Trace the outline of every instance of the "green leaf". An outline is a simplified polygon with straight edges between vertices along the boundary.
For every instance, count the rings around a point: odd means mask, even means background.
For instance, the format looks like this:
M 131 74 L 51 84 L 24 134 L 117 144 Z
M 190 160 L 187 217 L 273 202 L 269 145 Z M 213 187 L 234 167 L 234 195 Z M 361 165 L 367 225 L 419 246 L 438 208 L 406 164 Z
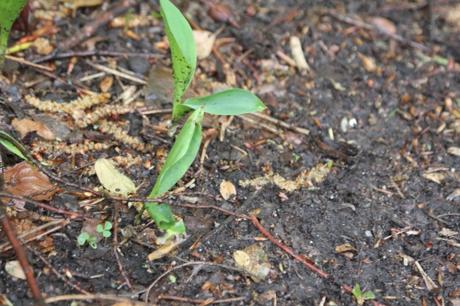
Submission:
M 204 106 L 204 112 L 216 115 L 239 115 L 243 114 L 263 111 L 266 107 L 258 97 L 250 92 L 242 89 L 231 89 L 213 94 L 205 97 L 189 99 L 185 101 L 183 105 L 195 109 Z
M 88 244 L 89 244 L 91 248 L 95 249 L 97 248 L 97 244 L 96 237 L 94 237 L 90 236 L 88 240 Z
M 109 230 L 109 232 L 112 228 L 112 223 L 110 221 L 106 221 L 104 225 L 104 229 L 107 230 Z
M 359 284 L 357 283 L 356 283 L 352 291 L 352 293 L 355 297 L 356 298 L 360 297 L 362 296 L 362 292 Z
M 111 232 L 109 231 L 103 231 L 102 233 L 103 237 L 108 238 L 111 236 Z
M 89 238 L 90 237 L 88 233 L 84 232 L 83 232 L 77 237 L 77 241 L 80 246 L 83 246 Z
M 96 231 L 99 233 L 103 233 L 104 229 L 102 224 L 98 224 L 96 228 Z
M 3 62 L 4 56 L 6 49 L 9 35 L 12 26 L 14 22 L 26 4 L 28 0 L 1 0 L 0 3 L 0 68 Z
M 96 161 L 95 166 L 95 170 L 98 178 L 100 182 L 106 189 L 115 194 L 126 196 L 136 192 L 136 188 L 135 185 L 130 178 L 126 176 L 117 170 L 111 161 L 107 159 L 101 158 Z
M 167 234 L 170 235 L 174 235 L 185 234 L 186 230 L 183 220 L 177 220 L 172 226 L 167 229 Z
M 371 291 L 366 291 L 363 295 L 362 297 L 366 300 L 370 300 L 375 299 L 375 294 Z
M 22 152 L 15 143 L 19 142 L 18 141 L 8 134 L 6 132 L 0 131 L 0 144 L 6 149 L 10 152 L 14 154 L 22 159 L 27 161 L 28 159 Z
M 197 59 L 196 54 L 196 46 L 191 27 L 186 19 L 182 14 L 179 9 L 168 0 L 160 0 L 161 14 L 165 24 L 165 31 L 170 45 L 172 60 L 173 72 L 175 84 L 173 99 L 173 118 L 176 119 L 180 118 L 184 114 L 184 109 L 179 106 L 182 97 L 191 82 L 195 72 Z
M 151 202 L 153 203 L 146 203 L 145 207 L 150 216 L 155 222 L 158 227 L 162 230 L 166 230 L 172 227 L 176 221 L 176 220 L 173 214 L 169 205 L 165 204 L 159 204 L 155 203 Z
M 200 107 L 192 113 L 180 131 L 172 148 L 167 157 L 154 186 L 149 196 L 153 198 L 161 196 L 176 184 L 185 174 L 193 162 L 199 150 L 202 138 L 202 131 L 201 122 L 203 118 L 203 111 Z

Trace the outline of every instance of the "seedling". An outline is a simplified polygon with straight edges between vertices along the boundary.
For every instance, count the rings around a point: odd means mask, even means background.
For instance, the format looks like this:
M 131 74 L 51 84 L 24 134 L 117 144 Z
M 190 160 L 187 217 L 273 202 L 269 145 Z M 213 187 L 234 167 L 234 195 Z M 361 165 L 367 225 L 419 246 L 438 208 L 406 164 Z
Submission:
M 98 224 L 96 228 L 96 231 L 101 234 L 104 238 L 109 238 L 111 235 L 112 223 L 106 220 L 104 224 Z
M 172 118 L 176 121 L 190 112 L 190 114 L 181 130 L 178 134 L 162 168 L 153 188 L 149 195 L 150 198 L 156 198 L 161 196 L 173 187 L 185 174 L 197 156 L 202 140 L 202 121 L 205 113 L 216 115 L 238 115 L 265 110 L 265 105 L 254 94 L 242 89 L 231 89 L 204 97 L 196 97 L 183 101 L 182 98 L 193 78 L 195 72 L 197 60 L 195 43 L 190 25 L 180 11 L 168 0 L 160 0 L 160 12 L 165 25 L 165 31 L 170 45 L 174 82 Z M 166 231 L 168 235 L 185 233 L 185 226 L 181 220 L 177 221 L 168 205 L 151 202 L 145 205 L 146 210 L 160 229 Z
M 28 0 L 1 0 L 0 3 L 0 69 L 2 66 L 3 62 L 8 40 L 9 35 L 12 26 L 14 22 L 26 4 Z
M 359 284 L 357 282 L 354 287 L 352 291 L 352 293 L 356 300 L 358 305 L 360 306 L 364 304 L 366 300 L 370 300 L 375 299 L 375 296 L 373 292 L 372 291 L 368 291 L 362 292 Z
M 93 236 L 86 232 L 83 232 L 78 236 L 77 241 L 79 246 L 83 246 L 87 243 L 94 249 L 98 248 L 97 247 L 97 238 L 94 236 Z

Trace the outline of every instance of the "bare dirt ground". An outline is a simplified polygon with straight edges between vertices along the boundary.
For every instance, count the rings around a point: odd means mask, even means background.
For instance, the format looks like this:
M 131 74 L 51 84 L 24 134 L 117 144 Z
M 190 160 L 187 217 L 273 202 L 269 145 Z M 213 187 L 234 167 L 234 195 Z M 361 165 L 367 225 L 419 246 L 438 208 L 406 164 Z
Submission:
M 211 55 L 199 61 L 198 70 L 190 95 L 208 93 L 230 86 L 245 87 L 258 95 L 268 106 L 265 115 L 283 122 L 284 126 L 259 117 L 207 118 L 205 126 L 208 135 L 202 161 L 197 160 L 177 191 L 168 199 L 177 215 L 186 220 L 188 239 L 160 260 L 148 261 L 146 256 L 156 248 L 157 231 L 146 219 L 135 226 L 136 209 L 124 203 L 97 197 L 68 184 L 56 183 L 60 189 L 52 196 L 39 200 L 61 210 L 85 215 L 75 218 L 19 201 L 7 203 L 18 234 L 34 231 L 28 257 L 43 295 L 48 298 L 71 294 L 102 294 L 162 305 L 191 305 L 223 302 L 232 305 L 357 305 L 350 289 L 357 284 L 376 295 L 365 305 L 460 305 L 459 249 L 460 213 L 460 6 L 453 1 L 311 1 L 255 1 L 237 0 L 220 2 L 230 8 L 227 23 L 217 14 L 208 11 L 208 1 L 182 1 L 181 7 L 196 30 L 219 32 Z M 100 186 L 91 168 L 98 157 L 115 158 L 120 168 L 140 186 L 138 197 L 145 196 L 152 185 L 172 140 L 168 133 L 170 98 L 169 55 L 161 21 L 150 14 L 158 11 L 157 1 L 138 1 L 122 12 L 118 26 L 113 22 L 99 27 L 88 37 L 73 45 L 69 38 L 80 38 L 83 27 L 120 3 L 107 1 L 101 6 L 70 9 L 64 4 L 33 1 L 33 28 L 29 36 L 43 41 L 15 55 L 49 68 L 50 72 L 8 60 L 0 84 L 0 127 L 14 134 L 49 170 L 63 180 L 89 189 Z M 25 95 L 66 104 L 87 90 L 110 93 L 113 111 L 103 123 L 128 132 L 118 139 L 101 127 L 101 120 L 79 127 L 80 118 L 38 109 L 25 101 Z M 15 305 L 35 305 L 26 282 L 5 272 L 5 264 L 15 258 L 2 234 L 0 238 L 0 293 Z M 116 222 L 119 260 L 115 256 L 113 238 L 100 240 L 96 249 L 77 246 L 77 237 L 89 218 Z M 250 246 L 263 251 L 263 262 L 270 268 L 267 276 L 257 281 L 235 267 L 234 253 Z M 251 221 L 228 213 L 255 214 L 263 227 L 295 253 L 307 257 L 330 277 L 320 277 L 269 240 Z M 30 119 L 43 124 L 54 133 L 48 141 L 37 130 L 21 135 L 12 120 Z M 290 37 L 299 36 L 309 69 L 299 69 L 291 54 Z M 236 186 L 236 195 L 224 200 L 219 186 L 224 179 Z M 74 305 L 112 305 L 118 301 L 86 298 Z M 41 236 L 38 227 L 53 221 L 57 229 Z M 11 156 L 5 156 L 8 168 L 20 161 Z M 12 44 L 26 34 L 15 32 L 11 40 Z M 71 305 L 71 299 L 52 304 Z M 140 141 L 134 145 L 127 140 L 128 136 Z M 88 142 L 108 145 L 100 148 Z

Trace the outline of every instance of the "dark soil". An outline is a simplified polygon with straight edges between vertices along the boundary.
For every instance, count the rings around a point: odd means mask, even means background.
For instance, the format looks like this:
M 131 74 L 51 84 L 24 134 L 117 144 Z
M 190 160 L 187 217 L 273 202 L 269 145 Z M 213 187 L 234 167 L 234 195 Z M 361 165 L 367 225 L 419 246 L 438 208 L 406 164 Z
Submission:
M 199 62 L 198 76 L 192 87 L 196 94 L 214 90 L 213 82 L 227 83 L 229 71 L 234 72 L 237 86 L 253 90 L 267 105 L 270 116 L 311 131 L 309 136 L 286 130 L 281 134 L 275 134 L 235 117 L 221 142 L 217 138 L 210 142 L 202 171 L 198 159 L 181 185 L 195 179 L 192 185 L 169 200 L 172 204 L 215 205 L 244 215 L 258 211 L 258 219 L 274 236 L 299 254 L 306 255 L 331 276 L 325 281 L 263 237 L 252 223 L 212 209 L 197 209 L 174 206 L 174 212 L 185 220 L 188 227 L 188 239 L 169 255 L 149 263 L 146 256 L 157 247 L 142 236 L 147 220 L 135 227 L 135 209 L 120 204 L 118 227 L 124 232 L 132 228 L 135 235 L 128 239 L 119 233 L 122 266 L 133 286 L 128 289 L 114 255 L 112 239 L 100 241 L 96 250 L 76 244 L 83 222 L 77 219 L 50 235 L 54 241 L 52 250 L 42 251 L 37 244 L 31 244 L 50 264 L 45 264 L 35 253 L 28 254 L 41 290 L 46 297 L 78 293 L 50 271 L 52 267 L 82 289 L 92 293 L 117 295 L 144 301 L 144 290 L 164 272 L 185 262 L 200 261 L 234 266 L 233 253 L 255 243 L 263 246 L 273 270 L 266 279 L 256 283 L 245 274 L 216 266 L 189 266 L 172 271 L 175 279 L 164 277 L 150 291 L 150 302 L 162 305 L 188 305 L 194 300 L 242 298 L 231 305 L 356 305 L 355 299 L 340 286 L 359 284 L 377 296 L 369 305 L 459 305 L 460 169 L 459 156 L 447 153 L 449 148 L 460 147 L 460 26 L 449 25 L 443 16 L 455 3 L 441 0 L 431 9 L 420 1 L 252 1 L 222 1 L 231 8 L 239 28 L 213 20 L 196 0 L 183 7 L 195 25 L 213 32 L 225 26 L 219 37 L 233 38 L 232 42 L 219 48 L 221 59 L 215 54 Z M 111 57 L 99 56 L 57 59 L 42 63 L 55 65 L 55 72 L 64 82 L 43 75 L 29 67 L 7 62 L 1 87 L 0 125 L 9 130 L 12 118 L 34 117 L 40 113 L 23 101 L 26 94 L 67 102 L 77 96 L 76 86 L 85 86 L 98 93 L 100 80 L 79 81 L 82 77 L 98 73 L 88 62 L 109 66 L 113 63 L 147 77 L 149 65 L 169 65 L 167 49 L 157 46 L 163 36 L 161 23 L 156 21 L 149 26 L 130 29 L 141 38 L 135 41 L 119 28 L 102 27 L 94 34 L 102 39 L 96 45 L 98 50 L 153 54 L 149 59 L 141 56 Z M 129 123 L 130 133 L 153 145 L 152 151 L 142 153 L 122 144 L 105 151 L 70 155 L 57 151 L 36 153 L 49 162 L 53 171 L 66 180 L 88 187 L 98 186 L 96 178 L 83 170 L 97 158 L 129 154 L 142 157 L 142 162 L 123 171 L 141 186 L 139 196 L 146 195 L 153 184 L 165 152 L 170 147 L 168 134 L 152 128 L 164 125 L 170 115 L 141 115 L 134 113 L 110 120 Z M 257 188 L 240 186 L 237 182 L 262 176 L 270 171 L 292 180 L 302 171 L 329 161 L 333 166 L 326 180 L 310 188 L 287 192 L 272 184 Z M 15 258 L 11 251 L 0 254 L 0 290 L 15 306 L 34 305 L 25 281 L 13 278 L 4 271 L 4 263 Z M 53 22 L 60 32 L 46 38 L 58 47 L 110 4 L 102 7 L 78 9 L 74 17 L 66 16 Z M 382 17 L 393 22 L 403 39 L 420 43 L 426 50 L 392 40 L 386 35 L 338 20 L 334 13 L 368 22 L 373 17 Z M 289 37 L 293 35 L 300 37 L 311 72 L 299 72 L 275 54 L 280 50 L 290 57 Z M 60 208 L 81 210 L 90 195 L 61 184 L 62 192 L 49 203 Z M 83 208 L 93 218 L 113 220 L 115 201 L 103 200 Z M 106 136 L 90 128 L 74 130 L 66 139 L 67 144 L 87 139 L 109 141 Z M 220 197 L 219 186 L 223 179 L 233 182 L 237 188 L 237 196 L 227 202 Z M 137 98 L 149 109 L 170 108 L 170 103 L 143 93 Z M 158 9 L 156 1 L 138 1 L 129 14 L 147 14 Z M 143 87 L 122 78 L 115 80 L 110 92 L 115 99 L 132 84 L 139 90 Z M 14 218 L 37 216 L 63 216 L 31 207 L 34 213 L 20 212 Z M 41 57 L 33 48 L 20 55 L 32 62 Z M 40 139 L 37 135 L 30 135 L 22 140 L 31 148 Z M 430 289 L 416 264 L 420 266 L 437 287 Z M 208 120 L 205 130 L 219 129 L 218 120 Z M 165 295 L 192 299 L 183 303 L 167 300 Z M 375 62 L 375 69 L 365 65 L 362 55 Z M 83 305 L 104 305 L 108 303 L 87 300 Z M 352 246 L 347 252 L 337 252 L 345 243 Z M 78 44 L 72 51 L 86 51 L 85 45 Z M 71 73 L 66 74 L 70 64 L 75 65 Z M 436 55 L 447 61 L 431 60 Z M 44 223 L 35 217 L 36 226 Z M 43 9 L 38 0 L 35 9 Z M 70 305 L 70 301 L 55 304 Z

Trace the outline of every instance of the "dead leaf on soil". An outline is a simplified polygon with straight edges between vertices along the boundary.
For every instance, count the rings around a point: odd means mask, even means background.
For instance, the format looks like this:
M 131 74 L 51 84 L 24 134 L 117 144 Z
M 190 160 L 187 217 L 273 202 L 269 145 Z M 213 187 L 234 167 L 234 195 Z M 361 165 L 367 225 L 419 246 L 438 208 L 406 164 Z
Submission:
M 203 59 L 207 57 L 211 54 L 216 38 L 216 36 L 214 33 L 207 31 L 194 30 L 193 33 L 196 45 L 196 51 L 198 59 Z
M 360 53 L 357 54 L 361 61 L 365 70 L 368 72 L 374 72 L 377 70 L 377 66 L 374 59 L 370 57 L 364 55 Z
M 370 19 L 370 23 L 376 27 L 378 29 L 383 32 L 391 34 L 396 34 L 397 30 L 397 29 L 394 23 L 391 21 L 385 18 L 381 17 L 374 17 Z
M 109 92 L 113 84 L 113 77 L 111 76 L 107 76 L 103 78 L 100 83 L 99 86 L 102 92 L 105 93 Z
M 438 233 L 442 236 L 450 238 L 455 238 L 459 233 L 459 232 L 452 230 L 448 228 L 442 228 L 440 232 Z
M 58 187 L 52 184 L 46 176 L 37 169 L 26 162 L 21 162 L 12 167 L 6 168 L 4 176 L 5 180 L 5 187 L 6 191 L 14 195 L 28 197 L 38 201 L 46 201 L 51 199 L 54 194 L 58 191 Z
M 181 243 L 185 241 L 185 239 L 177 236 L 173 237 L 170 238 L 172 239 L 169 239 L 162 245 L 157 249 L 149 254 L 147 258 L 150 261 L 156 260 L 168 255 L 169 254 L 178 247 Z M 157 238 L 157 244 L 161 238 L 161 236 L 158 240 Z
M 460 158 L 460 147 L 449 147 L 447 151 L 450 154 L 455 156 L 459 156 Z
M 24 138 L 28 133 L 35 132 L 41 137 L 47 140 L 54 140 L 55 136 L 53 132 L 43 123 L 39 121 L 35 121 L 27 118 L 23 119 L 16 119 L 16 118 L 12 120 L 11 124 L 16 131 L 21 135 L 21 138 Z
M 25 274 L 19 262 L 20 261 L 14 260 L 12 261 L 6 262 L 5 267 L 5 271 L 10 275 L 16 278 L 25 280 L 26 278 Z
M 451 194 L 450 194 L 445 198 L 449 201 L 453 201 L 457 198 L 460 198 L 460 188 L 455 189 Z
M 104 0 L 65 0 L 65 2 L 69 3 L 72 7 L 75 10 L 82 7 L 89 7 L 98 6 L 102 4 Z
M 44 38 L 37 38 L 33 43 L 33 47 L 35 48 L 37 53 L 43 55 L 47 55 L 53 52 L 54 48 L 51 44 L 49 40 Z
M 107 159 L 101 158 L 96 161 L 95 166 L 95 171 L 100 182 L 103 186 L 105 188 L 111 192 L 118 195 L 127 196 L 136 192 L 136 186 L 130 178 L 126 176 L 116 169 L 112 161 Z
M 444 179 L 446 178 L 446 174 L 438 172 L 424 172 L 422 176 L 427 179 L 438 184 L 441 184 Z
M 296 36 L 291 36 L 290 39 L 290 43 L 291 53 L 294 60 L 298 69 L 300 70 L 304 70 L 308 71 L 311 70 L 305 58 L 300 39 Z
M 273 184 L 286 191 L 291 192 L 303 188 L 307 188 L 312 187 L 316 184 L 320 184 L 324 181 L 331 170 L 331 167 L 326 163 L 319 163 L 310 170 L 311 171 L 306 170 L 302 171 L 294 180 L 289 180 L 284 178 L 278 174 L 269 173 L 264 176 L 255 178 L 250 180 L 240 180 L 239 182 L 240 186 L 244 187 L 251 186 L 256 188 L 260 188 L 268 184 Z
M 229 181 L 223 180 L 220 185 L 220 193 L 224 199 L 225 200 L 227 200 L 236 195 L 237 193 L 235 185 L 231 182 Z
M 263 280 L 267 277 L 271 270 L 271 265 L 268 260 L 268 257 L 262 247 L 257 244 L 253 244 L 242 250 L 235 251 L 233 254 L 233 257 L 238 267 L 249 273 L 251 277 L 255 282 L 259 282 Z

